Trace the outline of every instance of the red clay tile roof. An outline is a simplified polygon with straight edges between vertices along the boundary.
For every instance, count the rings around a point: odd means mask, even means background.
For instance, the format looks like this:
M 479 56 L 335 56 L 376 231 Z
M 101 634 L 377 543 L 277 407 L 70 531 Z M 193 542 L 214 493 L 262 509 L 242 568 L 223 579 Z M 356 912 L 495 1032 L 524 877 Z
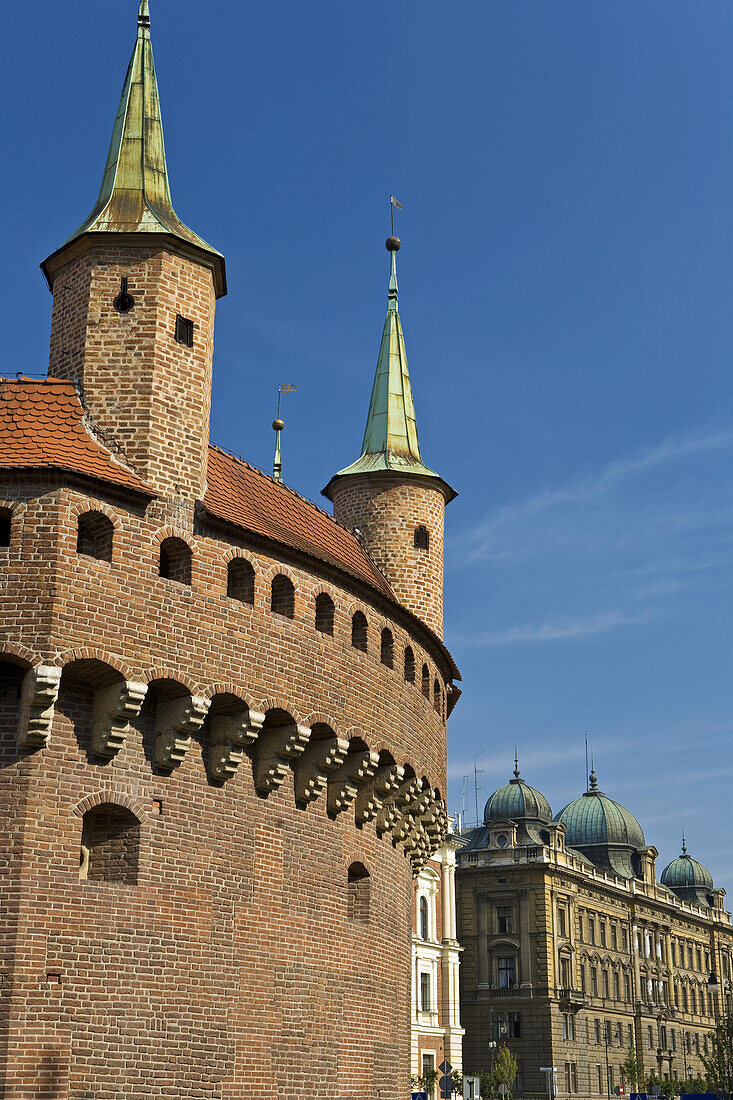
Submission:
M 209 446 L 207 486 L 203 502 L 209 513 L 249 531 L 293 548 L 346 572 L 396 602 L 396 598 L 387 581 L 353 534 L 341 526 L 328 514 L 286 486 L 276 482 L 256 468 L 214 446 Z
M 43 381 L 23 377 L 11 380 L 0 377 L 0 468 L 21 468 L 54 467 L 79 473 L 129 488 L 151 496 L 157 495 L 151 488 L 93 437 L 84 420 L 85 413 L 73 383 L 54 379 Z

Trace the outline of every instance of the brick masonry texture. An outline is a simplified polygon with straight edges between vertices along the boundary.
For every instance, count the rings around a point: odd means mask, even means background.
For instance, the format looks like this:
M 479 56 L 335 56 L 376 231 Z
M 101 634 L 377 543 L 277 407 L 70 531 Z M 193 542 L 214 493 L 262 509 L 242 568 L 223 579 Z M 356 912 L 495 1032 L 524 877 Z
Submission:
M 387 578 L 401 603 L 431 627 L 438 636 L 442 636 L 443 612 L 443 569 L 445 497 L 440 489 L 430 484 L 429 479 L 395 475 L 351 475 L 335 481 L 332 487 L 335 518 L 347 528 L 359 528 L 364 545 Z M 414 531 L 419 526 L 427 527 L 431 542 L 428 551 L 414 548 Z
M 6 1100 L 238 1100 L 267 1097 L 372 1100 L 402 1100 L 408 1088 L 413 871 L 425 844 L 440 841 L 445 780 L 445 702 L 451 669 L 437 640 L 389 597 L 340 569 L 211 517 L 199 504 L 205 485 L 213 308 L 210 271 L 159 249 L 93 246 L 57 274 L 50 373 L 82 384 L 85 404 L 105 442 L 162 495 L 153 501 L 124 488 L 52 468 L 0 470 L 0 506 L 12 513 L 10 547 L 0 547 L 0 794 L 6 837 L 0 864 L 0 1092 Z M 94 809 L 109 802 L 139 822 L 114 852 L 103 845 L 85 878 L 83 845 L 96 841 Z M 91 508 L 103 512 L 114 526 L 111 562 L 77 553 L 78 518 Z M 160 543 L 181 538 L 192 550 L 191 585 L 159 577 Z M 228 561 L 243 555 L 255 568 L 253 604 L 227 597 Z M 368 903 L 349 919 L 348 868 L 358 861 L 368 870 Z M 292 619 L 271 611 L 271 581 L 282 572 L 296 592 Z M 323 591 L 336 605 L 333 637 L 315 630 L 315 599 Z M 193 352 L 171 340 L 176 312 L 197 322 Z M 137 303 L 131 315 L 110 315 L 122 272 Z M 368 619 L 368 652 L 351 647 L 351 616 L 358 608 Z M 422 694 L 419 671 L 424 663 L 441 690 L 437 707 Z M 380 663 L 380 635 L 387 626 L 395 638 L 394 669 Z M 408 644 L 414 651 L 418 680 L 406 683 L 402 665 Z

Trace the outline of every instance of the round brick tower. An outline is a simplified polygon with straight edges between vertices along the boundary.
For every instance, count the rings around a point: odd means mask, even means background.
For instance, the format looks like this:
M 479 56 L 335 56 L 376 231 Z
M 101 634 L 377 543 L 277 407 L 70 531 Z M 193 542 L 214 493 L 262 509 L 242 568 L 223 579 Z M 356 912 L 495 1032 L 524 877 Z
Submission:
M 335 519 L 355 533 L 388 580 L 400 602 L 442 637 L 444 518 L 445 507 L 457 494 L 441 477 L 422 463 L 403 333 L 399 315 L 396 254 L 401 244 L 393 235 L 385 241 L 391 260 L 387 311 L 360 458 L 332 478 L 322 493 L 333 502 Z

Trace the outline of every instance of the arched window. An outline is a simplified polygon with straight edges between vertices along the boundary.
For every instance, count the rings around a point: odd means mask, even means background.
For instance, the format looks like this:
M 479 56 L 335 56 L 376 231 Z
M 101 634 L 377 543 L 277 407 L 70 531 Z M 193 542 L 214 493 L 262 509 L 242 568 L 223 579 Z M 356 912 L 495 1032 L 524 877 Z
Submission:
M 429 551 L 429 532 L 425 526 L 420 525 L 414 529 L 414 548 L 425 551 Z
M 429 939 L 429 917 L 428 902 L 426 896 L 420 896 L 419 901 L 419 933 L 421 938 L 426 941 Z
M 433 688 L 433 705 L 436 712 L 440 714 L 442 713 L 442 698 L 440 685 L 438 680 L 435 678 Z
M 393 669 L 394 661 L 394 644 L 392 632 L 388 628 L 384 628 L 381 633 L 381 642 L 380 657 L 381 663 Z
M 104 513 L 97 511 L 89 511 L 78 516 L 77 527 L 77 553 L 108 562 L 112 561 L 112 553 L 114 525 Z
M 179 582 L 185 585 L 191 585 L 192 553 L 190 547 L 181 539 L 173 537 L 168 537 L 161 543 L 160 550 L 159 575 L 164 578 Z
M 9 509 L 0 509 L 0 547 L 10 547 L 12 520 L 12 515 Z
M 290 618 L 294 618 L 294 587 L 292 581 L 286 576 L 282 574 L 278 574 L 273 578 L 271 590 L 271 610 L 275 613 Z
M 415 659 L 413 651 L 411 647 L 407 646 L 405 650 L 404 659 L 404 678 L 406 682 L 413 683 L 415 682 Z
M 254 605 L 254 587 L 255 575 L 253 566 L 246 558 L 236 557 L 229 561 L 227 568 L 227 596 L 231 598 L 250 605 Z
M 333 636 L 334 631 L 334 620 L 335 606 L 333 601 L 327 593 L 319 593 L 316 598 L 315 605 L 315 629 L 319 632 Z
M 347 919 L 352 922 L 368 923 L 369 919 L 370 901 L 370 875 L 365 866 L 359 862 L 353 862 L 348 869 L 347 896 Z
M 423 663 L 422 672 L 422 693 L 426 698 L 430 699 L 430 676 L 428 666 Z
M 87 811 L 83 817 L 80 869 L 80 878 L 89 881 L 137 884 L 140 838 L 140 823 L 133 813 L 124 807 L 111 803 L 103 803 Z
M 357 610 L 353 615 L 352 620 L 352 646 L 366 653 L 368 646 L 368 626 L 366 617 L 362 612 Z

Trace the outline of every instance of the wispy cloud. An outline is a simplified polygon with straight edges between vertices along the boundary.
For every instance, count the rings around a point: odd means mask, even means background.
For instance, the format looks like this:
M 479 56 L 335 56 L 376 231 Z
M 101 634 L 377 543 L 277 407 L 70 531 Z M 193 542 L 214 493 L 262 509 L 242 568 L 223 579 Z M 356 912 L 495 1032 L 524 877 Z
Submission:
M 662 613 L 654 608 L 646 608 L 635 613 L 624 610 L 615 610 L 595 612 L 586 616 L 557 616 L 541 622 L 531 622 L 499 631 L 462 635 L 458 635 L 458 640 L 464 644 L 487 646 L 502 646 L 510 644 L 543 642 L 584 637 L 603 634 L 623 626 L 640 625 L 660 618 Z

